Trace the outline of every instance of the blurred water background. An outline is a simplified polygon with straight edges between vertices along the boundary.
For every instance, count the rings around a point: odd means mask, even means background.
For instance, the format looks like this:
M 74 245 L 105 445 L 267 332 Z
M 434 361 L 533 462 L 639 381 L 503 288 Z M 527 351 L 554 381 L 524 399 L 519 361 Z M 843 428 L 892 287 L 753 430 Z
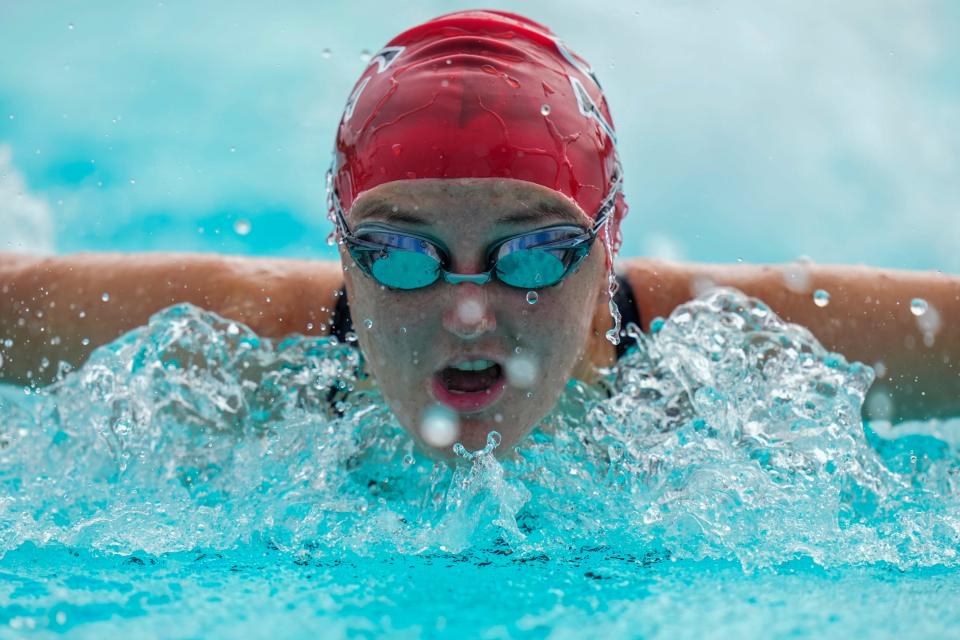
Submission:
M 711 261 L 779 262 L 805 255 L 817 261 L 960 272 L 960 49 L 960 4 L 944 1 L 788 3 L 661 1 L 593 3 L 546 1 L 493 3 L 544 22 L 594 65 L 609 96 L 626 169 L 626 193 L 632 208 L 625 227 L 624 254 Z M 342 105 L 368 57 L 400 30 L 442 13 L 475 6 L 464 2 L 279 2 L 242 5 L 221 1 L 80 2 L 0 0 L 0 249 L 41 252 L 181 250 L 328 258 L 323 179 Z

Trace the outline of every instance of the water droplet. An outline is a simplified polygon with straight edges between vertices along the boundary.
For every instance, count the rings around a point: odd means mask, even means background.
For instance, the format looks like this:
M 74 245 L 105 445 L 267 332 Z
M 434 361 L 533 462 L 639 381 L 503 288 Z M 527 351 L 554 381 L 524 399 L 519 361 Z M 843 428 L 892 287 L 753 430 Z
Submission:
M 89 346 L 90 342 L 89 338 L 84 338 L 81 340 L 81 344 L 84 346 Z
M 503 420 L 503 415 L 499 413 L 498 413 L 494 415 L 494 421 L 497 423 L 501 423 Z
M 457 307 L 457 314 L 461 322 L 465 324 L 472 325 L 478 324 L 482 321 L 484 313 L 484 307 L 482 302 L 475 298 L 471 297 L 461 300 Z
M 544 116 L 548 116 L 551 112 L 551 108 L 549 104 L 543 104 L 540 109 L 540 113 Z
M 391 146 L 392 153 L 396 156 L 400 156 L 401 155 L 403 150 L 403 146 L 398 143 L 396 143 Z
M 526 389 L 531 387 L 535 384 L 539 371 L 539 367 L 537 363 L 531 356 L 525 354 L 511 357 L 507 360 L 505 368 L 507 377 L 510 384 L 518 388 Z
M 230 323 L 227 328 L 227 333 L 234 336 L 240 333 L 239 327 L 234 323 Z
M 374 323 L 373 323 L 372 319 L 368 318 L 364 320 L 364 326 L 368 329 L 372 329 Z
M 321 57 L 325 59 L 327 59 L 331 58 L 332 54 L 332 52 L 330 48 L 324 48 L 321 52 Z
M 428 445 L 439 448 L 451 446 L 459 435 L 459 421 L 456 413 L 447 407 L 440 405 L 433 405 L 424 412 L 420 427 L 420 435 Z
M 808 267 L 804 263 L 794 262 L 783 267 L 782 271 L 784 283 L 787 289 L 795 293 L 802 294 L 806 294 L 810 291 L 811 279 Z
M 887 367 L 883 361 L 877 361 L 874 365 L 875 374 L 877 379 L 882 379 L 886 377 L 887 373 Z
M 247 236 L 251 232 L 252 226 L 250 222 L 243 219 L 239 219 L 234 222 L 233 228 L 236 234 L 240 236 Z
M 819 307 L 825 307 L 829 304 L 830 300 L 830 294 L 826 291 L 822 289 L 819 289 L 814 292 L 813 297 L 814 304 Z
M 80 319 L 84 319 L 86 316 L 86 312 L 82 310 L 81 310 L 78 315 L 78 316 Z
M 527 303 L 532 305 L 537 303 L 539 299 L 539 294 L 535 291 L 528 291 L 526 295 L 526 299 Z
M 101 296 L 101 300 L 104 302 L 109 302 L 110 298 L 110 294 L 106 292 L 104 292 Z
M 911 313 L 915 316 L 921 316 L 927 312 L 929 308 L 928 302 L 921 298 L 914 298 L 910 304 L 910 309 Z
M 404 326 L 400 328 L 401 335 L 402 334 L 407 334 L 408 331 L 406 327 Z

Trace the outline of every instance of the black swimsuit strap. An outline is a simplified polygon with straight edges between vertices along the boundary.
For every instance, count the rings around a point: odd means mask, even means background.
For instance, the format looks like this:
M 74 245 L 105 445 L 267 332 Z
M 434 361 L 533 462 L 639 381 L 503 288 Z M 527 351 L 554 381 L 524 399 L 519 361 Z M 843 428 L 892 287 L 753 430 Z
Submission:
M 341 343 L 346 342 L 347 334 L 353 331 L 353 324 L 347 300 L 346 288 L 342 287 L 338 293 L 335 307 L 331 321 L 331 328 L 330 335 L 336 336 Z
M 626 330 L 631 323 L 642 329 L 642 323 L 639 308 L 632 288 L 626 277 L 617 274 L 618 290 L 614 296 L 614 300 L 621 314 L 620 342 L 616 346 L 617 359 L 622 358 L 635 341 L 627 335 Z
M 626 278 L 618 275 L 617 279 L 619 287 L 614 299 L 621 313 L 621 341 L 616 347 L 617 358 L 622 357 L 631 345 L 633 341 L 627 337 L 626 330 L 628 324 L 632 323 L 642 328 L 640 313 L 637 306 L 632 288 Z M 350 312 L 345 289 L 341 288 L 339 292 L 331 321 L 331 335 L 336 336 L 341 342 L 345 342 L 348 333 L 353 331 L 353 324 Z

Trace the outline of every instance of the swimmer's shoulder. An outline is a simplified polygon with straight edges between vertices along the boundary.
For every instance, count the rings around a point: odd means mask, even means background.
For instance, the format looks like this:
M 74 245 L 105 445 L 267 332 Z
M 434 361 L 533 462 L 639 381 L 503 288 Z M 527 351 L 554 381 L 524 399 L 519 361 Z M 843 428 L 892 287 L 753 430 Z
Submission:
M 691 298 L 691 283 L 695 278 L 695 271 L 691 264 L 646 258 L 629 258 L 618 262 L 617 271 L 630 285 L 642 328 L 645 332 L 649 331 L 650 324 L 656 317 L 668 317 L 675 307 Z
M 224 263 L 228 273 L 226 280 L 232 284 L 232 294 L 227 297 L 222 315 L 243 321 L 264 337 L 282 337 L 289 334 L 325 335 L 330 333 L 330 324 L 335 312 L 338 296 L 343 286 L 343 272 L 339 261 L 262 258 L 227 258 Z

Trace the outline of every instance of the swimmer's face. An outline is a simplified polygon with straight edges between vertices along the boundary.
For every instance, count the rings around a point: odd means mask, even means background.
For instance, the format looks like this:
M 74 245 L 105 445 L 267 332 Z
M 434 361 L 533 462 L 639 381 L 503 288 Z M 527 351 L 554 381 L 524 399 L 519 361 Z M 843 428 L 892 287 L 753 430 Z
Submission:
M 347 293 L 356 332 L 369 369 L 401 424 L 433 454 L 450 455 L 451 447 L 433 448 L 420 432 L 425 412 L 439 404 L 455 410 L 459 419 L 459 441 L 470 451 L 482 448 L 492 430 L 503 436 L 497 454 L 507 454 L 553 406 L 575 371 L 585 370 L 586 349 L 598 300 L 605 296 L 606 261 L 603 244 L 598 239 L 578 270 L 557 285 L 538 290 L 535 304 L 528 303 L 528 292 L 494 281 L 484 284 L 439 282 L 417 290 L 389 290 L 362 272 L 341 245 Z M 512 179 L 482 178 L 478 179 L 421 179 L 390 182 L 361 193 L 346 216 L 351 230 L 368 221 L 391 226 L 394 230 L 432 238 L 448 250 L 455 274 L 483 273 L 488 246 L 506 237 L 552 225 L 573 223 L 588 229 L 593 222 L 571 199 L 540 185 Z M 487 366 L 486 360 L 498 365 L 479 371 L 468 370 Z M 517 212 L 530 213 L 520 221 Z

